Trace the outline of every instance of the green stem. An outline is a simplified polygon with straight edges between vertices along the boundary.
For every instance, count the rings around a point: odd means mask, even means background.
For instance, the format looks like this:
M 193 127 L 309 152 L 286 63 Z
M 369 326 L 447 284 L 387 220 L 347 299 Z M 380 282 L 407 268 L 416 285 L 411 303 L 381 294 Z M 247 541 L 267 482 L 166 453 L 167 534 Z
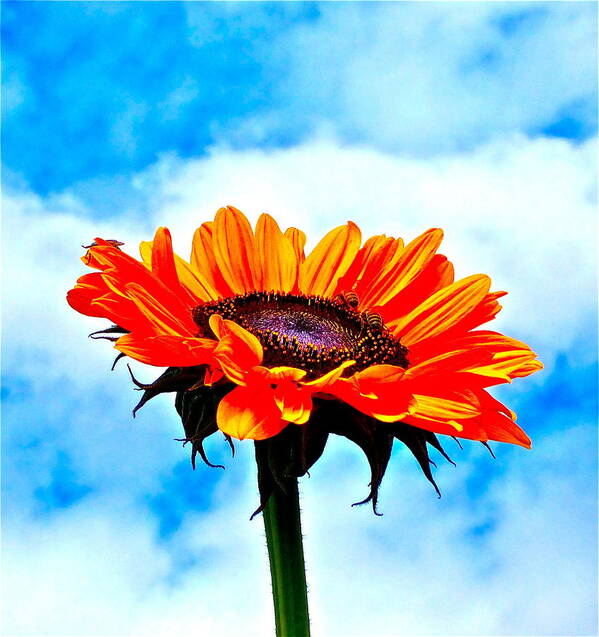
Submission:
M 286 493 L 276 486 L 263 512 L 271 574 L 275 614 L 276 632 L 277 637 L 309 637 L 310 633 L 304 557 L 301 530 L 298 487 L 296 478 L 286 480 Z

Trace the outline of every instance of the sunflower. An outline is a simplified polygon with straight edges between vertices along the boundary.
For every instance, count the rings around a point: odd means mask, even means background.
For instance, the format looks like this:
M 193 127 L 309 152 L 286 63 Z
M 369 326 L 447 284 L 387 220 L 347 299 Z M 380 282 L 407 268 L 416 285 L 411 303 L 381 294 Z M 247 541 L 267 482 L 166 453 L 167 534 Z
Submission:
M 295 227 L 282 231 L 270 215 L 261 214 L 254 231 L 242 212 L 231 206 L 219 209 L 213 221 L 202 224 L 194 233 L 190 262 L 174 254 L 169 230 L 159 227 L 152 242 L 141 242 L 139 261 L 121 250 L 122 242 L 97 238 L 81 260 L 96 271 L 82 276 L 66 296 L 70 305 L 82 314 L 109 319 L 114 325 L 92 335 L 112 340 L 120 355 L 167 370 L 149 385 L 132 379 L 144 395 L 134 411 L 161 392 L 176 392 L 175 405 L 192 448 L 192 464 L 198 454 L 209 464 L 202 442 L 219 429 L 233 448 L 233 439 L 254 439 L 262 510 L 274 488 L 288 476 L 303 476 L 320 456 L 331 433 L 347 437 L 363 449 L 371 468 L 370 493 L 359 504 L 371 501 L 376 514 L 377 494 L 396 438 L 405 444 L 416 457 L 425 475 L 437 489 L 431 473 L 428 445 L 449 459 L 435 434 L 480 441 L 501 441 L 530 448 L 530 439 L 516 423 L 516 414 L 490 395 L 485 389 L 540 370 L 543 366 L 526 344 L 493 331 L 475 329 L 493 319 L 501 308 L 498 300 L 506 292 L 490 292 L 491 278 L 481 273 L 455 281 L 452 263 L 437 251 L 444 235 L 440 229 L 430 229 L 406 244 L 400 239 L 378 234 L 361 243 L 360 228 L 351 221 L 328 232 L 306 257 L 306 235 Z

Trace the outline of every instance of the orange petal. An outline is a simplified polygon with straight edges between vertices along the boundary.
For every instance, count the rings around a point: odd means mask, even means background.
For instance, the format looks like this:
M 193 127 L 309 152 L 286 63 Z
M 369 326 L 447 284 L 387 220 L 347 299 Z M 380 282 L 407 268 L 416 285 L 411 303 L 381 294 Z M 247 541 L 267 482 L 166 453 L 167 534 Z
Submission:
M 250 225 L 246 217 L 238 210 L 231 206 L 218 210 L 214 220 L 213 239 L 214 259 L 226 282 L 235 293 L 242 293 L 257 290 L 257 274 L 256 251 L 254 236 Z
M 443 334 L 415 345 L 410 350 L 410 372 L 424 364 L 425 365 L 439 357 L 446 358 L 462 352 L 475 350 L 489 352 L 493 354 L 504 351 L 517 350 L 532 351 L 525 343 L 499 333 L 487 330 L 479 330 L 471 332 L 455 334 L 454 336 Z
M 512 378 L 527 376 L 543 368 L 542 362 L 535 360 L 535 354 L 529 351 L 518 350 L 502 352 L 493 355 L 493 360 L 485 365 L 481 365 L 465 370 L 474 375 L 487 377 L 496 381 L 505 382 L 511 382 Z
M 485 411 L 496 411 L 505 415 L 513 421 L 516 421 L 516 413 L 509 409 L 509 408 L 492 396 L 484 389 L 477 389 L 475 392 L 480 403 Z
M 510 382 L 513 378 L 525 376 L 542 369 L 543 365 L 537 360 L 534 352 L 524 343 L 495 332 L 482 330 L 464 334 L 448 339 L 439 337 L 413 347 L 410 351 L 410 359 L 412 363 L 406 374 L 406 379 L 458 372 L 466 372 L 480 377 L 483 386 L 489 386 L 504 382 Z
M 454 269 L 452 263 L 443 255 L 435 254 L 427 265 L 409 284 L 382 307 L 378 307 L 377 310 L 383 317 L 386 324 L 406 316 L 413 309 L 418 306 L 439 290 L 454 283 Z
M 435 356 L 410 365 L 406 373 L 406 379 L 415 379 L 422 376 L 430 378 L 433 375 L 466 371 L 478 366 L 485 364 L 491 361 L 493 357 L 493 353 L 485 349 L 453 349 Z
M 258 220 L 256 228 L 256 244 L 258 252 L 259 273 L 258 288 L 267 291 L 290 292 L 295 287 L 299 270 L 297 255 L 295 250 L 290 241 L 285 237 L 274 219 L 269 214 L 262 214 Z
M 444 421 L 426 417 L 419 414 L 417 415 L 412 413 L 404 417 L 403 422 L 412 426 L 439 434 L 457 437 L 468 437 L 463 435 L 465 431 L 471 431 L 477 421 L 477 416 L 462 422 L 468 423 L 468 426 L 453 420 Z
M 527 448 L 531 448 L 531 440 L 527 435 L 515 422 L 517 415 L 482 389 L 479 393 L 479 399 L 485 409 L 480 417 L 467 422 L 464 430 L 468 438 L 484 440 L 492 440 L 514 444 Z
M 277 387 L 273 390 L 275 401 L 281 413 L 281 417 L 286 421 L 299 425 L 304 424 L 308 421 L 312 408 L 312 402 L 311 393 L 308 389 L 301 387 L 298 383 L 291 381 L 287 381 L 277 385 Z
M 139 251 L 142 261 L 147 268 L 151 271 L 152 259 L 152 249 L 153 241 L 142 241 L 139 245 Z
M 107 242 L 103 242 L 90 248 L 81 260 L 90 267 L 95 268 L 104 272 L 110 271 L 114 278 L 125 283 L 134 281 L 148 288 L 155 288 L 160 285 L 165 290 L 167 290 L 156 277 L 151 274 L 147 267 L 132 257 L 111 244 Z M 100 238 L 95 241 L 100 242 Z
M 218 299 L 218 293 L 193 269 L 189 263 L 177 255 L 174 255 L 176 268 L 178 277 L 182 285 L 197 299 L 204 301 L 209 301 Z
M 226 434 L 241 440 L 247 438 L 258 440 L 266 439 L 276 435 L 289 424 L 281 418 L 281 413 L 275 402 L 272 391 L 265 385 L 256 387 L 236 387 L 220 401 L 217 411 L 217 424 L 220 430 Z
M 206 296 L 205 291 L 202 290 L 201 296 L 195 294 L 187 287 L 182 284 L 179 278 L 179 272 L 185 269 L 177 266 L 177 259 L 182 260 L 174 254 L 172 246 L 172 239 L 169 230 L 163 227 L 159 227 L 156 232 L 152 246 L 152 271 L 163 284 L 180 297 L 185 300 L 190 307 L 194 307 L 201 300 Z
M 397 381 L 396 370 L 386 378 L 390 382 L 385 382 L 385 377 L 381 377 L 381 382 L 375 385 L 374 378 L 370 379 L 372 383 L 367 382 L 365 387 L 354 377 L 347 379 L 342 378 L 327 388 L 326 392 L 345 402 L 361 412 L 385 422 L 395 422 L 402 419 L 413 410 L 414 399 L 405 384 Z
M 525 376 L 543 367 L 539 362 L 534 360 L 536 356 L 530 349 L 507 350 L 495 352 L 490 348 L 479 348 L 452 350 L 412 365 L 406 373 L 406 380 L 449 373 L 464 372 L 491 379 L 490 384 L 497 384 L 497 382 L 511 382 L 512 377 Z M 532 361 L 537 364 L 531 365 Z
M 475 275 L 465 278 L 437 292 L 402 319 L 390 322 L 389 326 L 393 333 L 401 339 L 402 343 L 409 347 L 418 342 L 436 335 L 448 330 L 471 312 L 481 301 L 487 293 L 490 286 L 490 278 L 485 275 Z
M 94 317 L 104 317 L 102 312 L 92 306 L 92 301 L 99 296 L 85 287 L 77 286 L 67 292 L 66 299 L 69 305 L 78 312 L 84 315 Z
M 458 419 L 444 418 L 450 414 L 442 409 L 438 409 L 439 405 L 435 405 L 434 414 L 432 407 L 427 414 L 422 410 L 417 409 L 404 420 L 408 424 L 441 434 L 456 436 L 463 438 L 484 441 L 493 440 L 515 444 L 530 448 L 530 439 L 515 422 L 516 414 L 509 409 L 483 389 L 478 388 L 468 392 L 469 399 L 481 412 L 473 417 Z M 447 383 L 451 386 L 452 382 L 450 379 Z
M 407 287 L 430 262 L 443 239 L 443 231 L 433 227 L 409 243 L 404 249 L 379 275 L 378 279 L 372 282 L 371 286 L 364 298 L 363 303 L 365 307 L 381 306 L 386 304 L 403 289 Z
M 183 319 L 168 308 L 160 303 L 152 296 L 148 293 L 146 289 L 136 283 L 126 283 L 125 288 L 126 295 L 137 307 L 139 311 L 147 320 L 158 333 L 186 336 L 194 336 L 197 331 L 197 327 L 192 320 L 190 316 Z M 110 280 L 109 275 L 103 275 L 106 281 Z
M 200 279 L 202 283 L 214 299 L 224 297 L 231 296 L 232 292 L 231 288 L 224 279 L 217 265 L 214 253 L 213 242 L 212 222 L 203 223 L 194 233 L 192 244 L 192 249 L 190 261 L 195 273 Z
M 179 286 L 179 282 L 174 261 L 174 254 L 172 246 L 172 240 L 169 229 L 160 226 L 156 231 L 152 245 L 152 251 L 151 260 L 152 270 L 165 285 L 171 289 L 173 289 Z
M 401 367 L 392 365 L 383 364 L 381 365 L 373 365 L 366 369 L 355 374 L 351 379 L 354 383 L 358 391 L 364 396 L 371 398 L 380 398 L 389 387 L 389 384 L 396 384 L 402 379 L 405 373 L 405 369 Z
M 106 315 L 104 311 L 93 302 L 105 296 L 112 296 L 110 290 L 104 281 L 101 272 L 95 272 L 84 275 L 77 280 L 76 286 L 67 292 L 67 301 L 72 308 L 81 313 L 88 316 L 107 318 L 116 323 L 112 316 Z M 120 297 L 124 304 L 136 311 L 134 304 L 128 300 Z
M 311 391 L 298 381 L 306 376 L 307 371 L 289 367 L 282 366 L 273 368 L 257 367 L 253 370 L 260 378 L 262 383 L 269 387 L 273 393 L 275 402 L 281 413 L 281 417 L 285 420 L 299 425 L 305 423 L 309 419 L 312 407 Z
M 454 392 L 439 392 L 441 395 L 432 396 L 419 394 L 413 394 L 416 401 L 414 416 L 422 416 L 435 419 L 444 420 L 460 420 L 480 415 L 481 409 L 475 394 L 466 390 L 462 393 Z
M 490 440 L 514 444 L 528 448 L 532 447 L 530 439 L 522 429 L 510 418 L 496 411 L 485 410 L 481 415 L 461 421 L 448 422 L 425 418 L 420 416 L 410 415 L 404 419 L 407 424 L 437 433 L 466 439 L 477 440 L 485 442 Z M 459 431 L 455 429 L 457 424 Z
M 179 366 L 184 367 L 208 364 L 213 361 L 212 352 L 217 343 L 213 340 L 209 339 L 182 337 L 173 335 L 142 335 L 131 333 L 122 336 L 115 342 L 115 348 L 121 352 L 140 362 L 161 367 Z
M 480 429 L 475 435 L 483 434 L 487 440 L 492 440 L 514 444 L 527 448 L 531 448 L 531 440 L 527 435 L 513 420 L 498 412 L 487 411 L 482 414 L 477 423 Z M 471 432 L 466 431 L 467 434 Z
M 258 338 L 231 320 L 226 320 L 217 314 L 213 314 L 209 320 L 210 327 L 219 340 L 214 352 L 214 356 L 218 361 L 225 375 L 232 381 L 240 385 L 245 385 L 247 373 L 262 362 L 263 354 L 263 349 Z
M 181 284 L 194 298 L 194 302 L 215 300 L 219 297 L 216 292 L 194 268 L 186 261 L 174 253 L 174 259 L 177 276 Z M 140 254 L 145 265 L 151 270 L 153 241 L 142 241 L 139 247 Z
M 340 379 L 344 371 L 355 364 L 355 360 L 343 361 L 337 368 L 336 368 L 316 379 L 302 384 L 307 387 L 311 388 L 312 392 L 327 391 L 325 390 L 339 379 Z
M 339 293 L 354 290 L 360 299 L 368 294 L 370 288 L 378 279 L 386 268 L 399 257 L 403 249 L 403 241 L 382 235 L 378 235 L 369 238 L 358 252 L 353 262 L 344 276 L 339 280 L 335 292 Z
M 306 236 L 304 232 L 294 227 L 290 227 L 284 232 L 284 236 L 289 240 L 296 255 L 297 263 L 300 264 L 305 260 L 305 255 L 304 250 L 306 242 Z
M 494 319 L 502 307 L 496 300 L 504 296 L 508 293 L 503 291 L 499 291 L 487 294 L 477 306 L 470 313 L 465 316 L 451 328 L 451 334 L 466 332 L 475 328 Z
M 167 309 L 169 313 L 176 317 L 178 321 L 189 326 L 188 329 L 192 331 L 197 330 L 191 319 L 191 308 L 195 305 L 188 296 L 183 294 L 180 286 L 175 290 L 168 287 L 152 272 L 142 263 L 134 259 L 109 243 L 103 243 L 89 249 L 84 259 L 89 265 L 104 272 L 104 279 L 115 294 L 127 296 L 125 289 L 128 284 L 134 283 L 144 290 L 148 296 L 153 298 L 156 303 Z
M 307 373 L 305 370 L 286 366 L 279 366 L 271 368 L 261 367 L 256 367 L 255 371 L 264 378 L 264 381 L 268 383 L 275 383 L 287 380 L 299 381 L 305 377 Z
M 332 230 L 320 241 L 301 266 L 299 286 L 302 293 L 325 296 L 331 296 L 334 292 L 338 279 L 344 275 L 354 259 L 360 245 L 360 230 L 352 221 L 345 225 Z
M 208 386 L 212 386 L 224 377 L 223 373 L 220 369 L 212 367 L 207 367 L 205 373 L 204 381 L 204 385 Z

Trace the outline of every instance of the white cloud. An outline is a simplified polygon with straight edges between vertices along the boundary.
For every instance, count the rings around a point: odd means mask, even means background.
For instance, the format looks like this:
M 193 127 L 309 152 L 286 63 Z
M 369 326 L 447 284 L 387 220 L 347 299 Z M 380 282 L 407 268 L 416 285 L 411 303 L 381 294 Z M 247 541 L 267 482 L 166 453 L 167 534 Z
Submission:
M 191 231 L 221 205 L 233 203 L 254 218 L 266 209 L 282 223 L 303 226 L 313 238 L 332 226 L 354 218 L 367 235 L 381 231 L 410 238 L 432 225 L 446 228 L 445 253 L 456 262 L 460 275 L 484 270 L 508 291 L 503 326 L 531 342 L 547 360 L 586 335 L 594 304 L 594 145 L 515 137 L 465 153 L 422 162 L 323 140 L 276 152 L 214 150 L 208 158 L 184 162 L 171 157 L 132 179 L 134 187 L 147 194 L 149 212 L 141 219 L 126 211 L 117 219 L 97 221 L 71 192 L 46 201 L 26 192 L 5 192 L 4 375 L 27 380 L 30 413 L 40 414 L 35 434 L 42 446 L 29 449 L 25 443 L 33 435 L 14 419 L 6 428 L 7 478 L 20 500 L 11 499 L 6 528 L 5 590 L 8 596 L 5 634 L 165 634 L 197 626 L 210 635 L 240 634 L 250 624 L 259 635 L 272 632 L 268 583 L 259 521 L 245 522 L 256 500 L 250 445 L 245 445 L 217 487 L 211 509 L 190 517 L 168 542 L 156 541 L 156 521 L 144 503 L 185 454 L 169 442 L 178 426 L 167 400 L 150 406 L 134 424 L 127 413 L 133 401 L 124 370 L 107 376 L 112 353 L 108 344 L 88 342 L 84 336 L 101 322 L 77 316 L 64 303 L 64 292 L 84 269 L 78 260 L 80 245 L 98 235 L 125 240 L 130 250 L 157 225 L 171 226 L 179 252 L 187 253 Z M 495 465 L 499 474 L 479 504 L 460 495 L 479 458 L 469 450 L 457 469 L 440 468 L 444 497 L 439 503 L 405 452 L 395 457 L 383 488 L 383 521 L 348 507 L 368 480 L 363 462 L 347 445 L 334 444 L 304 486 L 308 563 L 316 631 L 322 635 L 413 634 L 577 634 L 592 630 L 594 617 L 592 558 L 595 509 L 582 482 L 593 469 L 575 459 L 579 448 L 592 449 L 595 441 L 587 428 L 541 440 L 530 456 L 517 449 Z M 44 517 L 31 517 L 33 490 L 50 482 L 53 457 L 63 448 L 73 457 L 78 478 L 98 491 L 69 509 Z M 497 525 L 481 540 L 467 535 L 473 526 L 489 521 L 493 510 Z M 185 556 L 197 562 L 183 573 L 176 566 Z M 549 562 L 560 576 L 552 577 L 544 568 Z

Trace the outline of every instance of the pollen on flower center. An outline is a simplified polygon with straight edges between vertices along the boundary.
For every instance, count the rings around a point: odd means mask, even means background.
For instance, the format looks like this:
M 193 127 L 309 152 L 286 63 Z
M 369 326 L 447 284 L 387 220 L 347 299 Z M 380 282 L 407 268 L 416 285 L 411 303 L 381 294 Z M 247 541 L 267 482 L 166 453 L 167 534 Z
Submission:
M 407 367 L 407 349 L 387 330 L 378 314 L 358 311 L 341 296 L 331 299 L 315 296 L 260 292 L 253 292 L 198 306 L 193 311 L 193 318 L 204 335 L 209 333 L 208 320 L 216 312 L 226 319 L 231 319 L 255 335 L 260 341 L 264 349 L 264 364 L 268 366 L 286 365 L 300 368 L 312 375 L 329 372 L 345 360 L 356 360 L 356 366 L 352 368 L 352 373 L 374 364 L 387 363 Z

